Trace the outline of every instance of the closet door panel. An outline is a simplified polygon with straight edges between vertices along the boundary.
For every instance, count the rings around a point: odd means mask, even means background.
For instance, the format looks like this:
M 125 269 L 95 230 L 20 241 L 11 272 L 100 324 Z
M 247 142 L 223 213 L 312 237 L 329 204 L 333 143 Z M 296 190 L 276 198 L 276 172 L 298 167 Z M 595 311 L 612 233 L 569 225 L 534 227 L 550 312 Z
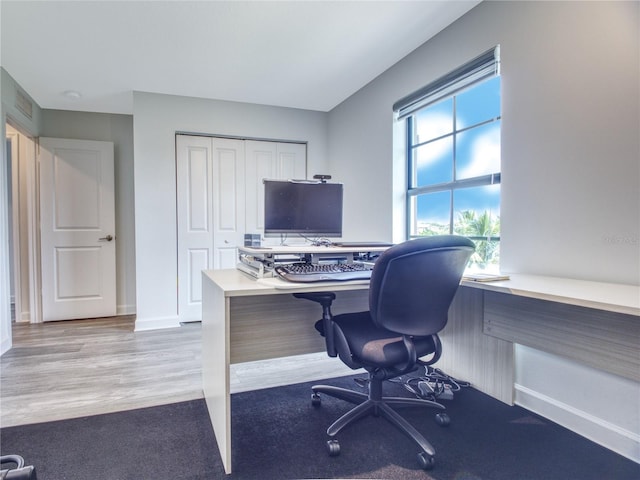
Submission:
M 246 183 L 246 202 L 247 206 L 246 219 L 246 233 L 262 233 L 264 228 L 264 194 L 263 179 L 275 179 L 277 176 L 277 146 L 275 142 L 254 141 L 248 140 L 246 143 L 246 164 L 247 168 Z
M 264 190 L 263 179 L 269 179 L 275 180 L 282 179 L 306 179 L 306 144 L 300 143 L 271 142 L 265 141 L 251 141 L 247 140 L 246 147 L 247 174 L 246 179 L 246 199 L 247 203 L 246 216 L 246 232 L 264 234 Z
M 212 173 L 212 144 L 210 138 L 204 137 L 178 135 L 176 139 L 177 212 L 178 264 L 178 313 L 181 321 L 193 321 L 201 319 L 201 287 L 201 270 L 213 268 L 213 223 L 212 200 L 213 192 Z
M 237 256 L 237 247 L 243 243 L 245 223 L 245 155 L 244 144 L 242 140 L 218 138 L 213 138 L 213 183 L 215 192 L 213 205 L 214 211 L 214 263 L 213 268 L 235 268 Z
M 278 166 L 277 179 L 307 179 L 306 164 L 306 144 L 290 143 L 278 143 L 277 147 L 278 157 L 277 168 Z

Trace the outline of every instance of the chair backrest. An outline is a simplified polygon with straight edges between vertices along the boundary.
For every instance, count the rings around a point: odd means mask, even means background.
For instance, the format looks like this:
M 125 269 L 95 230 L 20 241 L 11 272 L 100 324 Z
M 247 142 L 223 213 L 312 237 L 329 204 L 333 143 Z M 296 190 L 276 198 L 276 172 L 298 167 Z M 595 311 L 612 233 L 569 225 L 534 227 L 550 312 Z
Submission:
M 421 238 L 404 242 L 388 249 L 377 260 L 371 276 L 369 295 L 370 312 L 373 320 L 377 325 L 392 331 L 407 335 L 425 336 L 437 333 L 446 325 L 450 305 L 457 290 L 466 265 L 475 248 L 474 243 L 465 237 L 453 235 L 441 235 Z

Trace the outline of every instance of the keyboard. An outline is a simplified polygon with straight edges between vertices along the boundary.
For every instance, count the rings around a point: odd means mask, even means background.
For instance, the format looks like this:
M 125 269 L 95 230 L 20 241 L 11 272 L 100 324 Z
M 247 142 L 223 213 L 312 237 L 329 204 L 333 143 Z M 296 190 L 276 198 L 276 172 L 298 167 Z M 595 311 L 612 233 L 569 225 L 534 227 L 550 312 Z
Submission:
M 289 281 L 307 283 L 307 282 L 330 281 L 369 280 L 373 266 L 356 263 L 350 264 L 320 264 L 294 263 L 292 264 L 279 265 L 275 267 L 275 272 L 282 278 Z

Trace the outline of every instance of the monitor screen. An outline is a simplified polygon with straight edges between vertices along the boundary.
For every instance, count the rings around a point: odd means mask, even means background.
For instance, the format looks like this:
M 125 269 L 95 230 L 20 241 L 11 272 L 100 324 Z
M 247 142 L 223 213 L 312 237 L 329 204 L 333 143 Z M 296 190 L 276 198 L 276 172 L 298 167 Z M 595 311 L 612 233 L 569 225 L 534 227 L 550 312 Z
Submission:
M 341 183 L 325 183 L 293 180 L 287 181 L 264 180 L 265 202 L 264 232 L 265 236 L 272 236 L 290 234 L 299 234 L 306 236 L 340 237 L 342 233 L 343 187 Z

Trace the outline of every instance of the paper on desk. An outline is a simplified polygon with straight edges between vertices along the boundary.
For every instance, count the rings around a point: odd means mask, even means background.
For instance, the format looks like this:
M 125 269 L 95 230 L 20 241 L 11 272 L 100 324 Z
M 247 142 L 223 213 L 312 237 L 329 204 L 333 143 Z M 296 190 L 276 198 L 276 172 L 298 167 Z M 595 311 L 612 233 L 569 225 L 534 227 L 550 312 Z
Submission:
M 463 280 L 481 282 L 488 282 L 506 280 L 510 279 L 509 275 L 496 274 L 486 273 L 471 273 L 469 274 L 464 274 L 462 278 Z

